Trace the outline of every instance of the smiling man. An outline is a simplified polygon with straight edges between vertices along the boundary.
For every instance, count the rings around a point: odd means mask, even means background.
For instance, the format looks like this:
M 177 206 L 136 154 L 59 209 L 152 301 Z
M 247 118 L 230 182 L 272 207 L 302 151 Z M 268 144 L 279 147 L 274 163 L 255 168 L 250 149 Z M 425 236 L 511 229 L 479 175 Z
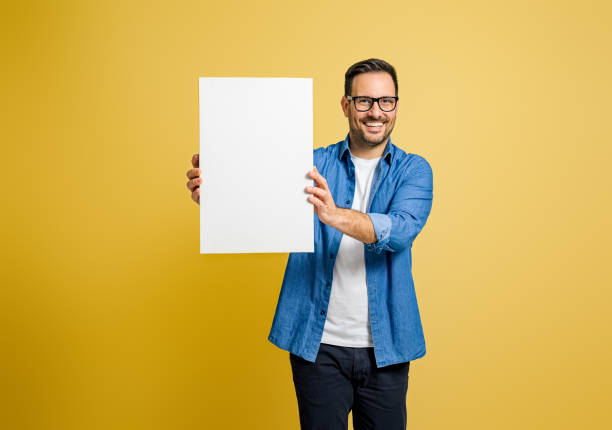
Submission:
M 392 144 L 390 138 L 399 109 L 397 77 L 394 68 L 380 59 L 370 59 L 353 64 L 345 74 L 345 93 L 341 100 L 342 111 L 348 119 L 349 131 L 345 139 L 335 144 L 314 150 L 314 169 L 309 173 L 317 186 L 305 188 L 315 212 L 315 251 L 311 253 L 292 253 L 289 257 L 276 310 L 268 339 L 277 346 L 289 352 L 302 429 L 346 429 L 351 409 L 355 429 L 406 429 L 406 399 L 410 361 L 425 356 L 425 343 L 412 275 L 412 244 L 424 226 L 431 210 L 433 191 L 432 171 L 427 161 L 419 155 L 405 152 Z M 187 184 L 195 201 L 199 203 L 200 169 L 195 155 Z
M 399 109 L 397 77 L 394 68 L 380 59 L 370 59 L 353 64 L 345 74 L 345 93 L 341 100 L 342 111 L 348 119 L 349 133 L 343 141 L 314 151 L 315 168 L 310 174 L 317 186 L 306 188 L 318 219 L 315 231 L 315 252 L 290 254 L 269 340 L 289 352 L 302 429 L 346 429 L 349 411 L 353 411 L 354 429 L 406 429 L 406 399 L 410 361 L 425 355 L 425 344 L 411 271 L 411 249 L 413 241 L 425 225 L 432 205 L 432 171 L 427 161 L 419 155 L 407 153 L 393 145 L 390 138 Z

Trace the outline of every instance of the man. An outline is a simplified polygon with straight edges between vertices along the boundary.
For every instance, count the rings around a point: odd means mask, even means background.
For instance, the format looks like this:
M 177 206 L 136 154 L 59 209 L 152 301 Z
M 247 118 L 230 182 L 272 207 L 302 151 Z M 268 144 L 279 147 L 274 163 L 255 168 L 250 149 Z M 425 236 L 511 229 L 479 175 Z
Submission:
M 315 253 L 290 253 L 269 339 L 272 343 L 289 352 L 302 429 L 346 429 L 349 411 L 353 411 L 354 429 L 406 429 L 406 398 L 410 361 L 425 356 L 425 344 L 411 271 L 411 248 L 414 240 L 424 226 L 431 210 L 433 182 L 431 169 L 424 157 L 406 153 L 392 144 L 390 138 L 399 108 L 397 77 L 392 65 L 378 59 L 370 59 L 353 64 L 345 73 L 345 93 L 340 102 L 349 124 L 349 133 L 343 141 L 313 151 L 315 168 L 309 174 L 317 186 L 305 188 L 315 212 Z M 192 198 L 199 203 L 200 172 L 197 155 L 193 157 L 194 169 L 187 172 Z

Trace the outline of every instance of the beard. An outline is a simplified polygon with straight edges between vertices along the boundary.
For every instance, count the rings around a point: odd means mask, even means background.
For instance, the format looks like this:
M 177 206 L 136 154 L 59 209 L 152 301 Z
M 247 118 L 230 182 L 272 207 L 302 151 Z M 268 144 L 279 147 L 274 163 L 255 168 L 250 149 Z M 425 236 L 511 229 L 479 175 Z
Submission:
M 391 133 L 392 128 L 387 131 L 382 137 L 377 137 L 373 139 L 368 138 L 364 131 L 361 128 L 354 130 L 356 139 L 360 140 L 362 143 L 371 148 L 378 146 L 378 145 L 386 143 Z

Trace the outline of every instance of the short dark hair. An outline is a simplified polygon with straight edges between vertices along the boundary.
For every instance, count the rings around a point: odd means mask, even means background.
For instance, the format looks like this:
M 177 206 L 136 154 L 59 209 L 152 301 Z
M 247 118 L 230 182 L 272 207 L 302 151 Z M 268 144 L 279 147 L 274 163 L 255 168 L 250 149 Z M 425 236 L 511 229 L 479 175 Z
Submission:
M 359 74 L 371 72 L 385 72 L 390 74 L 393 80 L 395 87 L 395 95 L 398 96 L 398 84 L 396 72 L 393 66 L 383 60 L 372 58 L 358 62 L 349 67 L 345 74 L 345 96 L 351 95 L 352 85 L 353 78 Z

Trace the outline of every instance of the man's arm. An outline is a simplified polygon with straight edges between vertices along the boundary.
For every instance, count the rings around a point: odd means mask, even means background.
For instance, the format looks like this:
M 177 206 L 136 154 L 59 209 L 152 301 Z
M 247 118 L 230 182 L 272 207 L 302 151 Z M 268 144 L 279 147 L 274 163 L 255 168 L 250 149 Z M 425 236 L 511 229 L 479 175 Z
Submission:
M 425 225 L 432 206 L 433 188 L 432 170 L 427 161 L 421 157 L 417 157 L 406 170 L 395 192 L 387 213 L 370 213 L 364 214 L 353 210 L 338 208 L 335 205 L 325 179 L 315 170 L 310 172 L 310 176 L 314 179 L 317 187 L 307 187 L 306 191 L 312 194 L 309 199 L 315 207 L 315 211 L 322 222 L 335 228 L 352 237 L 365 243 L 368 250 L 377 253 L 385 251 L 398 252 L 410 246 Z
M 353 210 L 354 209 L 337 208 L 338 212 L 335 220 L 329 225 L 346 234 L 366 244 L 371 244 L 376 242 L 376 238 L 373 224 L 369 216 L 364 213 Z
M 386 213 L 370 213 L 366 214 L 371 218 L 373 224 L 377 241 L 366 246 L 366 250 L 377 253 L 382 253 L 383 251 L 398 252 L 410 247 L 417 236 L 421 231 L 427 220 L 432 206 L 433 192 L 433 177 L 430 165 L 423 157 L 415 156 L 400 178 L 399 183 L 394 192 L 392 200 Z
M 330 191 L 325 178 L 321 176 L 314 166 L 314 170 L 309 173 L 311 178 L 316 182 L 316 187 L 308 186 L 305 191 L 312 194 L 308 199 L 315 206 L 315 212 L 323 223 L 335 228 L 343 233 L 348 235 L 366 244 L 371 244 L 377 241 L 373 225 L 369 216 L 365 214 L 351 209 L 339 208 L 336 206 Z

